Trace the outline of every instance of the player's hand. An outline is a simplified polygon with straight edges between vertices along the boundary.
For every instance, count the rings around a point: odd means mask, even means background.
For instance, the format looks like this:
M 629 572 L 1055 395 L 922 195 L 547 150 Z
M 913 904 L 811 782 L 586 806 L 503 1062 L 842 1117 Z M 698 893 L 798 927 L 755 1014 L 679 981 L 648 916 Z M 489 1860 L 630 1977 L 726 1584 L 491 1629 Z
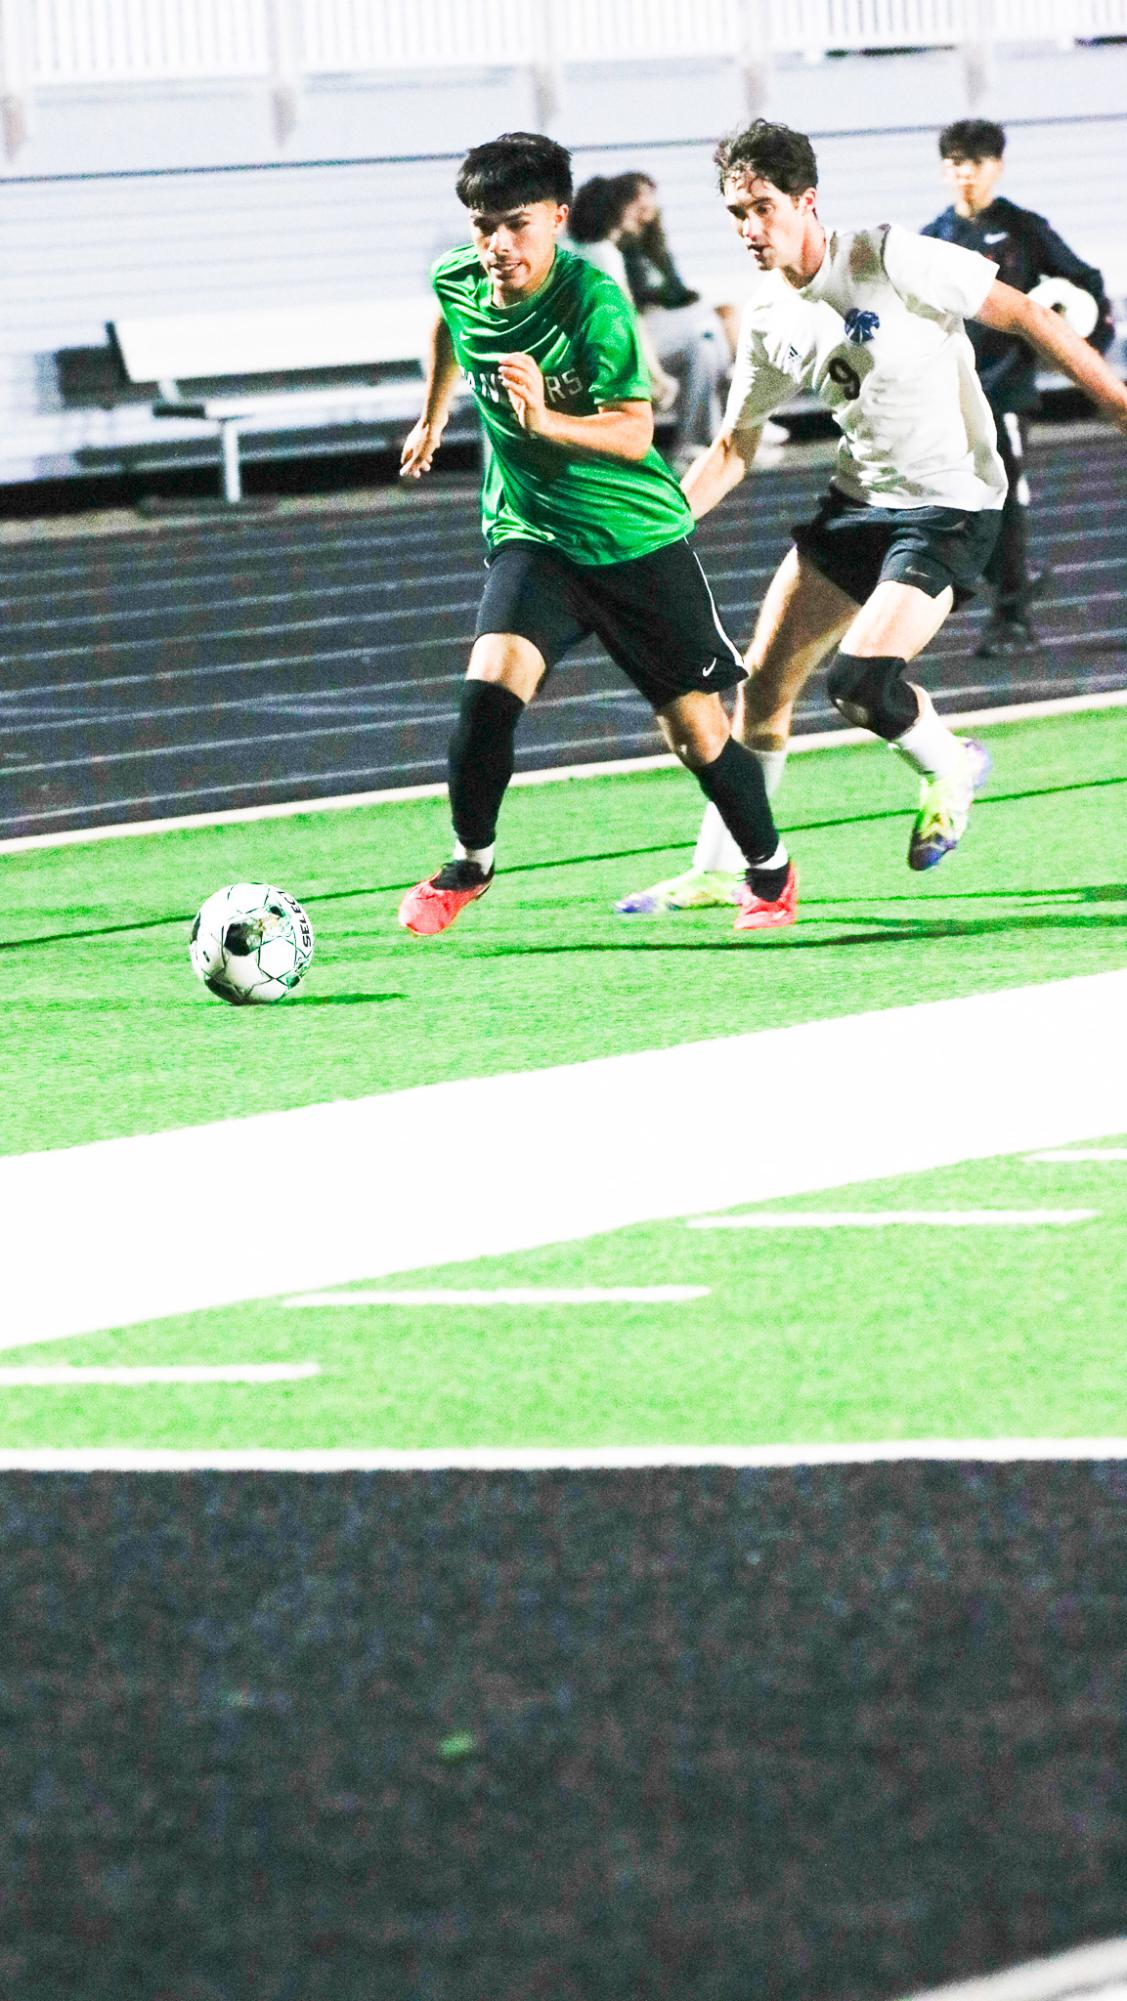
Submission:
M 400 468 L 400 477 L 417 479 L 430 469 L 434 454 L 441 441 L 442 431 L 421 417 L 404 442 L 401 453 Z
M 518 422 L 524 430 L 536 435 L 542 430 L 546 407 L 546 387 L 543 375 L 538 365 L 531 356 L 522 352 L 502 357 L 499 366 L 499 374 Z

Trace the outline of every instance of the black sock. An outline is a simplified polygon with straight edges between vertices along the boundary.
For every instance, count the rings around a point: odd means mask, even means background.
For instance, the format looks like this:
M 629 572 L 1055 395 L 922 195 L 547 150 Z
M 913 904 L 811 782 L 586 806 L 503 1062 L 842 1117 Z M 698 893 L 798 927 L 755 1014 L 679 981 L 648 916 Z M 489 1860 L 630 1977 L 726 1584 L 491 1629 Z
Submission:
M 789 860 L 779 868 L 765 868 L 758 866 L 749 866 L 746 878 L 749 885 L 755 895 L 765 901 L 770 902 L 777 901 L 783 894 L 790 868 Z
M 734 738 L 730 736 L 720 756 L 709 765 L 698 769 L 695 774 L 708 799 L 714 803 L 750 866 L 771 859 L 780 843 L 767 795 L 762 769 L 756 757 Z
M 470 679 L 463 686 L 459 719 L 449 745 L 448 764 L 450 804 L 455 835 L 466 849 L 488 848 L 495 839 L 498 811 L 514 767 L 514 734 L 525 705 L 521 699 L 502 685 Z

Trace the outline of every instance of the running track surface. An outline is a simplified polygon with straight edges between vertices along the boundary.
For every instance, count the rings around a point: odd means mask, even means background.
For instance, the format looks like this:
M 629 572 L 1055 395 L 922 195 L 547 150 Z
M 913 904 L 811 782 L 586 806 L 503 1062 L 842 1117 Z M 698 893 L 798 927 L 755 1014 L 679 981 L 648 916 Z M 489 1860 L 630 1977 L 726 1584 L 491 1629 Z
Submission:
M 245 511 L 189 517 L 127 532 L 5 543 L 0 553 L 0 839 L 441 781 L 482 575 L 475 481 L 433 476 L 430 486 L 373 494 L 370 508 L 324 500 L 302 513 Z M 1032 561 L 1053 571 L 1036 613 L 1040 649 L 1019 659 L 989 662 L 972 657 L 986 607 L 981 602 L 948 621 L 919 673 L 941 708 L 954 712 L 1127 686 L 1127 457 L 1123 440 L 1103 426 L 1042 427 L 1033 458 Z M 808 517 L 826 484 L 828 456 L 804 451 L 753 477 L 701 526 L 697 545 L 726 625 L 742 645 L 793 521 Z M 540 694 L 521 727 L 518 770 L 648 755 L 663 749 L 645 703 L 593 642 L 570 657 Z M 834 726 L 821 677 L 814 678 L 796 715 L 799 733 Z

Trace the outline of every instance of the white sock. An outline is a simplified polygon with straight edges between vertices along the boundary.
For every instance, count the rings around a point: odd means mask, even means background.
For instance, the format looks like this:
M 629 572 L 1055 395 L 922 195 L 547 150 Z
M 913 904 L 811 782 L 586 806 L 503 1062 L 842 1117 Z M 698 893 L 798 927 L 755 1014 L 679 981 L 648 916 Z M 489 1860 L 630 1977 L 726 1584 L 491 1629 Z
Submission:
M 784 843 L 780 841 L 775 850 L 770 856 L 758 860 L 751 866 L 756 870 L 776 870 L 787 866 L 789 859 L 789 855 Z M 745 862 L 745 872 L 748 865 Z
M 486 875 L 494 867 L 495 843 L 483 848 L 467 848 L 455 838 L 453 860 L 466 860 L 478 864 Z
M 774 800 L 782 780 L 787 759 L 787 749 L 761 749 L 754 746 L 748 746 L 759 764 L 763 773 L 768 800 Z
M 921 714 L 915 723 L 889 746 L 918 773 L 929 778 L 964 775 L 967 769 L 964 743 L 938 717 L 929 697 L 921 691 Z
M 705 810 L 692 864 L 695 869 L 743 876 L 747 866 L 746 859 L 713 803 L 709 803 Z M 787 750 L 762 750 L 750 745 L 751 754 L 756 758 L 763 773 L 768 800 L 774 799 L 781 782 L 787 758 Z
M 742 851 L 727 827 L 716 805 L 711 802 L 706 806 L 692 862 L 693 869 L 742 876 L 746 869 L 747 863 Z

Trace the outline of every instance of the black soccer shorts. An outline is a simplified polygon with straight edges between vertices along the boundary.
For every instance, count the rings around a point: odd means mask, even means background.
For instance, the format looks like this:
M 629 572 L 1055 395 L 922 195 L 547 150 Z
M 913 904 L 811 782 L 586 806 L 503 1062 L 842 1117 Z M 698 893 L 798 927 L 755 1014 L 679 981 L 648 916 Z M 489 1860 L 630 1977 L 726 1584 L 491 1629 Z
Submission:
M 579 565 L 548 545 L 527 541 L 506 541 L 491 555 L 474 638 L 493 633 L 515 634 L 535 645 L 551 670 L 563 654 L 593 633 L 655 711 L 693 690 L 712 692 L 733 687 L 746 677 L 741 655 L 721 624 L 704 572 L 686 537 L 641 557 L 610 565 Z
M 859 605 L 865 603 L 879 582 L 889 580 L 912 584 L 934 598 L 951 586 L 956 609 L 975 595 L 1000 530 L 1001 509 L 970 511 L 938 506 L 901 509 L 881 508 L 862 503 L 831 487 L 812 522 L 794 526 L 791 536 L 801 556 Z

